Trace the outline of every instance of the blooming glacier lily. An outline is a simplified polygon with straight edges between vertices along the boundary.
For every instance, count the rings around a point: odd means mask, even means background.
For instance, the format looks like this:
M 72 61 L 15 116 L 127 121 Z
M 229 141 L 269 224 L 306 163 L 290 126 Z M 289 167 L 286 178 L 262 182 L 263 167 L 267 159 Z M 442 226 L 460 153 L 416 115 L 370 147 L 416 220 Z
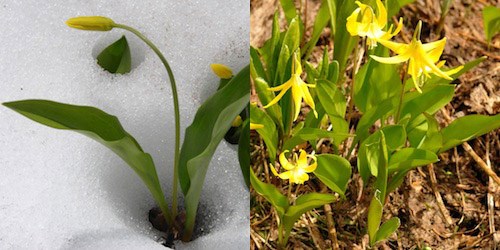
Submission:
M 282 179 L 289 179 L 291 183 L 302 184 L 309 179 L 308 173 L 312 172 L 316 169 L 317 165 L 316 158 L 314 155 L 308 155 L 304 150 L 300 150 L 300 155 L 298 158 L 296 153 L 293 154 L 293 161 L 296 163 L 292 163 L 288 161 L 285 154 L 290 151 L 286 150 L 280 154 L 279 159 L 281 165 L 286 171 L 282 173 L 278 174 L 275 168 L 271 164 L 271 170 L 274 175 Z M 308 163 L 307 157 L 312 159 L 315 161 L 310 166 Z
M 400 18 L 397 28 L 392 33 L 392 24 L 387 32 L 383 30 L 387 23 L 387 11 L 384 5 L 380 0 L 376 0 L 377 7 L 378 11 L 378 16 L 376 16 L 373 10 L 370 6 L 363 4 L 358 1 L 355 3 L 360 7 L 353 11 L 353 12 L 347 19 L 346 27 L 349 33 L 353 36 L 367 37 L 367 45 L 371 48 L 376 47 L 377 41 L 382 40 L 388 40 L 394 36 L 399 33 L 402 28 L 403 24 L 402 18 Z
M 305 83 L 301 78 L 302 70 L 299 53 L 295 52 L 293 57 L 292 68 L 292 76 L 288 81 L 283 84 L 276 87 L 270 88 L 267 90 L 276 91 L 282 91 L 271 101 L 263 108 L 267 108 L 277 103 L 290 88 L 292 89 L 292 96 L 294 107 L 294 122 L 298 117 L 300 111 L 302 99 L 311 107 L 316 117 L 318 116 L 315 108 L 315 104 L 313 99 L 309 91 L 308 87 L 313 88 L 316 86 L 314 85 Z
M 444 61 L 440 62 L 436 65 L 444 49 L 446 42 L 446 38 L 434 42 L 423 44 L 420 40 L 420 34 L 422 23 L 419 21 L 414 35 L 410 44 L 403 44 L 395 42 L 383 40 L 376 40 L 399 55 L 391 57 L 381 57 L 370 55 L 373 59 L 382 63 L 391 64 L 395 64 L 408 61 L 409 59 L 408 69 L 408 73 L 412 78 L 415 86 L 418 91 L 421 92 L 420 86 L 424 83 L 426 77 L 430 77 L 429 73 L 432 73 L 440 77 L 449 80 L 453 79 L 448 75 L 455 73 L 463 67 L 459 67 L 447 72 L 444 72 L 439 68 L 444 65 Z

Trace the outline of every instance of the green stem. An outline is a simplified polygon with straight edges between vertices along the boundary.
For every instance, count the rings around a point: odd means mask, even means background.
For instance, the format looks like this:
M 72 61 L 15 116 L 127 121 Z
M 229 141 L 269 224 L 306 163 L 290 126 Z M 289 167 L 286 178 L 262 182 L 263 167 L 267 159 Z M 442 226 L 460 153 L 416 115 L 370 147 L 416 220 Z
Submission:
M 405 91 L 405 85 L 406 71 L 406 67 L 403 67 L 403 75 L 401 79 L 402 84 L 401 89 L 399 101 L 398 107 L 395 119 L 395 124 L 398 124 L 400 119 L 402 105 L 403 103 L 403 99 Z
M 174 108 L 175 124 L 175 139 L 174 162 L 173 187 L 172 188 L 172 216 L 175 221 L 177 214 L 177 204 L 178 182 L 178 170 L 180 150 L 180 117 L 178 95 L 175 81 L 173 73 L 167 61 L 163 55 L 157 47 L 147 38 L 141 33 L 137 30 L 131 27 L 125 25 L 119 24 L 115 24 L 115 28 L 120 28 L 128 31 L 132 33 L 138 37 L 148 45 L 157 55 L 159 57 L 168 73 L 172 91 Z

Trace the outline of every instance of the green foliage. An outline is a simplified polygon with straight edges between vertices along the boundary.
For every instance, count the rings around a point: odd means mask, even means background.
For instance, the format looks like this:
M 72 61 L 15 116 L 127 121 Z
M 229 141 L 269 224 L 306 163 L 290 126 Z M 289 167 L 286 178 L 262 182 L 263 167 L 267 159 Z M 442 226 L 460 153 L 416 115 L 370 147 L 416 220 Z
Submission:
M 482 15 L 483 13 L 483 24 L 487 42 L 490 43 L 493 36 L 499 32 L 500 32 L 500 8 L 499 8 L 492 6 L 488 6 L 483 9 Z
M 317 167 L 314 173 L 321 181 L 333 191 L 339 193 L 343 197 L 345 197 L 345 193 L 347 186 L 349 180 L 351 176 L 351 166 L 349 162 L 345 159 L 337 155 L 327 154 L 324 154 L 317 156 Z
M 274 162 L 276 155 L 278 143 L 278 133 L 275 126 L 273 121 L 267 113 L 260 109 L 255 105 L 250 105 L 250 120 L 252 123 L 259 124 L 263 125 L 263 127 L 256 130 L 262 138 L 266 145 L 268 152 L 270 158 L 272 162 Z
M 248 118 L 243 124 L 242 127 L 242 132 L 239 139 L 238 146 L 238 158 L 243 177 L 244 177 L 245 184 L 246 184 L 249 189 L 250 185 L 250 181 L 249 179 L 250 169 L 250 121 Z
M 150 191 L 153 197 L 166 215 L 167 220 L 172 221 L 169 217 L 170 213 L 161 188 L 154 163 L 150 155 L 144 152 L 136 140 L 128 133 L 124 129 L 116 117 L 108 114 L 94 107 L 72 105 L 45 100 L 24 100 L 19 101 L 3 103 L 3 105 L 13 110 L 34 121 L 56 129 L 68 130 L 80 133 L 93 139 L 102 144 L 110 149 L 127 163 L 143 181 Z
M 461 117 L 455 120 L 442 130 L 441 131 L 443 138 L 443 145 L 439 152 L 443 152 L 460 144 L 467 141 L 487 133 L 490 131 L 500 128 L 500 114 L 494 116 L 476 115 L 472 115 Z
M 125 36 L 122 36 L 121 38 L 110 45 L 101 52 L 97 57 L 97 63 L 103 68 L 108 71 L 112 73 L 116 73 L 123 74 L 130 72 L 131 68 L 131 55 L 127 40 Z
M 283 146 L 283 150 L 289 150 L 303 142 L 315 140 L 323 138 L 329 138 L 335 141 L 342 141 L 348 137 L 349 137 L 349 134 L 342 134 L 334 132 L 327 131 L 322 129 L 312 128 L 303 128 L 295 133 L 290 139 L 286 140 Z
M 232 121 L 245 107 L 249 101 L 249 94 L 248 89 L 250 77 L 249 67 L 248 66 L 242 70 L 223 88 L 218 91 L 202 104 L 198 110 L 192 123 L 186 130 L 184 141 L 181 149 L 179 165 L 179 179 L 185 198 L 186 220 L 183 237 L 189 239 L 193 229 L 201 191 L 211 158 L 220 142 L 231 125 Z

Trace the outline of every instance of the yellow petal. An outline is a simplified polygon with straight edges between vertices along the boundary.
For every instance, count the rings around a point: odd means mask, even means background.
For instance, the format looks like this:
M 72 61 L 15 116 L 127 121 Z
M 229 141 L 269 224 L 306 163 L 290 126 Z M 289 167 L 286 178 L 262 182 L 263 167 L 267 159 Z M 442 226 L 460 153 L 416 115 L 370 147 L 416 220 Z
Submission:
M 282 167 L 286 169 L 287 170 L 291 170 L 287 168 L 289 164 L 288 159 L 287 159 L 285 154 L 289 152 L 289 150 L 286 150 L 282 152 L 279 156 L 279 161 Z
M 294 108 L 294 116 L 293 120 L 296 121 L 300 112 L 301 104 L 303 95 L 301 87 L 296 84 L 298 83 L 295 83 L 292 87 L 292 96 Z
M 382 29 L 387 23 L 387 12 L 384 5 L 380 0 L 376 0 L 376 3 L 379 13 L 378 12 L 379 15 L 377 19 L 378 20 L 378 24 Z
M 380 39 L 376 41 L 380 43 L 384 46 L 392 50 L 393 51 L 398 54 L 402 54 L 406 52 L 408 50 L 409 46 L 408 44 L 405 44 L 394 42 L 387 40 Z
M 302 73 L 302 69 L 300 59 L 300 55 L 296 52 L 295 52 L 293 57 L 294 57 L 292 65 L 292 75 L 299 75 L 299 77 Z
M 465 67 L 462 65 L 463 66 L 459 66 L 455 68 L 444 72 L 444 73 L 448 75 L 452 75 L 457 73 Z
M 425 51 L 427 57 L 429 57 L 433 63 L 437 62 L 442 54 L 445 47 L 446 42 L 446 38 L 443 38 L 443 39 L 433 42 L 421 45 L 423 50 Z
M 115 27 L 115 22 L 111 19 L 106 17 L 100 16 L 80 16 L 82 17 L 77 17 L 71 18 L 66 21 L 66 23 L 69 27 L 83 30 L 106 31 L 108 31 Z
M 294 175 L 293 182 L 296 184 L 302 184 L 306 181 L 309 180 L 309 177 L 307 173 L 300 173 L 302 174 L 298 174 Z M 290 179 L 291 181 L 293 180 L 291 179 Z
M 315 104 L 313 99 L 310 93 L 306 84 L 303 84 L 299 87 L 301 87 L 304 98 L 304 101 L 315 111 Z M 315 115 L 317 119 L 317 113 L 315 112 Z
M 373 55 L 370 55 L 370 57 L 377 61 L 381 63 L 390 64 L 396 64 L 407 61 L 410 58 L 407 56 L 399 55 L 391 57 L 381 57 Z
M 279 178 L 284 179 L 293 179 L 293 172 L 291 171 L 288 171 L 284 172 L 278 175 Z
M 302 168 L 307 167 L 308 164 L 307 159 L 307 154 L 304 150 L 300 150 L 299 157 L 297 161 L 297 166 L 298 168 Z
M 358 34 L 359 24 L 357 21 L 358 15 L 359 17 L 360 8 L 357 8 L 347 19 L 346 27 L 351 36 L 357 36 Z
M 222 64 L 211 64 L 210 66 L 213 72 L 220 78 L 224 79 L 228 79 L 232 78 L 233 74 L 232 70 L 227 66 Z
M 283 96 L 291 86 L 291 85 L 288 84 L 288 85 L 284 86 L 287 88 L 283 88 L 281 91 L 273 100 L 263 107 L 264 109 L 269 107 L 277 103 Z M 282 85 L 284 85 L 288 83 L 286 83 Z
M 238 115 L 233 121 L 231 125 L 233 127 L 239 127 L 242 123 L 243 122 L 241 116 Z

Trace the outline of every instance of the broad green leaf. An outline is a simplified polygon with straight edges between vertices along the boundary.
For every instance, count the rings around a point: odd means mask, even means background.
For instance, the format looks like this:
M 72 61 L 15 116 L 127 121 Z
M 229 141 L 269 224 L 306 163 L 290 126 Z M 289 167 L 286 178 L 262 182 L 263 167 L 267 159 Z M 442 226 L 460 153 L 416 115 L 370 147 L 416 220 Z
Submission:
M 179 179 L 182 190 L 185 196 L 186 220 L 184 233 L 186 238 L 190 238 L 190 234 L 193 230 L 196 213 L 202 188 L 207 170 L 212 157 L 217 147 L 232 123 L 234 119 L 245 107 L 248 103 L 250 94 L 248 90 L 250 83 L 250 78 L 249 65 L 238 73 L 225 87 L 218 91 L 202 104 L 198 110 L 191 125 L 186 129 L 184 141 L 181 149 L 179 163 Z
M 379 155 L 380 148 L 379 148 L 381 137 L 381 131 L 383 131 L 386 139 L 388 151 L 391 152 L 403 146 L 406 141 L 406 133 L 404 127 L 401 125 L 392 125 L 383 128 L 377 131 L 360 144 L 360 147 L 358 153 L 358 169 L 361 176 L 364 182 L 367 183 L 370 173 L 375 176 L 379 175 L 378 174 L 379 162 L 380 159 L 378 159 Z
M 292 18 L 293 20 L 297 15 L 297 11 L 293 0 L 280 0 L 280 4 L 285 14 L 286 19 L 288 23 L 292 22 Z
M 289 206 L 287 198 L 273 185 L 265 183 L 259 180 L 252 169 L 250 169 L 250 180 L 252 188 L 260 195 L 264 197 L 268 201 L 271 203 L 278 213 L 279 217 L 283 217 L 285 213 Z
M 301 36 L 300 29 L 300 19 L 294 17 L 289 24 L 288 30 L 285 33 L 282 43 L 278 59 L 276 74 L 274 78 L 275 79 L 275 83 L 279 83 L 284 82 L 285 72 L 287 68 L 288 61 L 293 54 L 299 48 Z
M 493 36 L 499 32 L 500 32 L 500 8 L 499 8 L 492 6 L 487 6 L 482 10 L 484 29 L 485 33 L 487 42 L 490 43 Z
M 369 136 L 369 129 L 376 121 L 380 119 L 384 116 L 390 115 L 394 110 L 398 104 L 398 98 L 393 98 L 381 101 L 380 105 L 376 106 L 376 108 L 371 109 L 364 113 L 358 123 L 356 130 L 357 140 L 362 141 Z
M 319 100 L 324 109 L 329 116 L 332 126 L 334 132 L 342 134 L 348 134 L 349 130 L 349 126 L 344 118 L 346 110 L 347 103 L 345 97 L 340 89 L 333 83 L 329 81 L 325 80 L 318 80 L 316 86 L 317 90 L 316 92 Z M 343 140 L 334 139 L 334 142 L 337 146 L 341 144 Z
M 386 138 L 383 131 L 381 131 L 378 149 L 379 156 L 378 157 L 378 173 L 377 178 L 374 185 L 375 192 L 369 207 L 368 216 L 368 222 L 367 224 L 370 241 L 370 246 L 373 246 L 376 241 L 376 235 L 379 229 L 380 223 L 381 221 L 383 208 L 386 195 L 388 174 L 387 170 L 388 164 L 388 149 L 386 143 Z
M 380 101 L 392 98 L 400 95 L 402 85 L 399 73 L 400 65 L 379 63 L 371 58 L 369 58 L 367 63 L 362 66 L 357 74 L 356 73 L 354 84 L 354 101 L 356 105 L 362 112 L 366 112 L 380 104 Z M 383 46 L 377 46 L 374 51 L 375 55 L 386 57 L 390 55 L 388 49 Z
M 291 54 L 288 45 L 284 45 L 279 55 L 278 56 L 278 61 L 276 69 L 276 74 L 274 78 L 274 86 L 276 86 L 280 84 L 285 82 L 285 74 L 287 70 L 289 62 L 288 64 Z
M 250 125 L 249 127 L 250 122 L 248 118 L 243 124 L 242 127 L 242 132 L 240 135 L 238 145 L 238 158 L 243 177 L 247 187 L 250 187 L 249 172 L 250 174 Z
M 307 127 L 302 129 L 292 137 L 284 142 L 283 149 L 284 150 L 290 150 L 297 145 L 304 142 L 324 138 L 329 138 L 337 140 L 343 140 L 350 136 L 349 134 L 341 134 L 334 132 L 327 131 L 322 129 L 314 128 L 307 128 Z
M 404 148 L 394 153 L 390 158 L 389 163 L 389 174 L 396 172 L 403 171 L 407 171 L 416 167 L 430 164 L 439 161 L 439 160 L 436 154 L 428 150 L 413 148 Z
M 349 162 L 345 159 L 337 155 L 327 154 L 317 155 L 317 167 L 314 173 L 321 181 L 333 191 L 339 193 L 343 197 L 345 197 L 345 191 L 347 187 L 348 182 L 351 176 L 351 166 Z
M 410 116 L 411 118 L 408 128 L 410 130 L 414 127 L 422 122 L 426 118 L 422 115 L 420 119 L 415 119 L 420 115 L 425 112 L 431 114 L 433 114 L 450 102 L 453 97 L 454 93 L 454 86 L 447 84 L 445 85 L 428 85 L 423 87 L 422 93 L 415 92 L 407 93 L 403 99 L 403 105 L 401 111 L 401 117 Z
M 332 27 L 335 27 L 334 32 L 331 33 L 334 37 L 334 60 L 338 61 L 339 65 L 340 73 L 341 77 L 344 73 L 348 58 L 358 41 L 358 37 L 352 37 L 349 33 L 346 28 L 347 17 L 351 15 L 353 11 L 357 8 L 355 1 L 347 0 L 336 0 L 330 2 L 335 2 L 336 7 L 331 7 L 330 11 L 332 23 Z M 337 19 L 333 19 L 334 16 Z M 332 22 L 335 20 L 335 23 Z
M 327 77 L 327 80 L 332 81 L 330 82 L 336 83 L 338 82 L 339 74 L 339 65 L 338 61 L 335 61 L 335 60 L 331 62 L 329 66 L 329 73 Z
M 443 147 L 438 151 L 441 153 L 462 143 L 487 133 L 493 130 L 500 128 L 500 114 L 494 116 L 476 115 L 470 115 L 458 118 L 451 123 L 441 131 L 443 138 Z
M 417 147 L 423 149 L 429 150 L 433 152 L 437 152 L 442 146 L 443 144 L 443 140 L 439 125 L 437 120 L 432 115 L 425 113 L 423 114 L 426 116 L 427 122 L 427 129 L 426 133 L 421 142 Z
M 106 146 L 114 152 L 121 158 L 138 174 L 150 191 L 162 209 L 168 209 L 158 178 L 154 163 L 150 155 L 144 152 L 136 140 L 124 130 L 117 118 L 98 109 L 93 107 L 72 105 L 45 100 L 24 100 L 19 101 L 3 103 L 3 105 L 19 113 L 32 120 L 42 124 L 56 129 L 69 130 L 77 132 L 87 136 Z
M 108 71 L 112 73 L 116 73 L 123 74 L 130 72 L 131 68 L 131 55 L 127 40 L 125 36 L 122 36 L 121 38 L 103 50 L 97 57 L 97 63 L 103 68 Z
M 294 224 L 300 217 L 300 216 L 306 212 L 332 202 L 337 198 L 330 194 L 310 193 L 301 196 L 296 200 L 295 205 L 289 207 L 283 217 L 283 226 L 285 230 L 285 235 L 284 237 L 286 242 L 292 229 Z
M 379 229 L 376 234 L 375 241 L 375 243 L 386 239 L 398 229 L 400 225 L 400 219 L 397 217 L 393 217 L 381 225 Z
M 268 78 L 269 79 L 260 59 L 259 55 L 257 50 L 251 46 L 250 49 L 250 59 L 251 75 L 254 80 L 259 77 L 263 79 L 266 83 Z
M 263 127 L 256 130 L 259 134 L 265 143 L 271 162 L 274 162 L 276 155 L 277 148 L 278 144 L 278 133 L 275 125 L 273 121 L 270 116 L 268 116 L 266 112 L 262 110 L 255 105 L 250 105 L 250 122 L 257 124 L 262 124 Z
M 323 30 L 326 26 L 327 25 L 330 18 L 329 10 L 328 8 L 328 4 L 326 0 L 323 0 L 314 20 L 313 30 L 311 36 L 310 40 L 308 41 L 302 49 L 303 55 L 305 60 L 307 60 L 311 54 L 318 41 Z
M 394 175 L 393 175 L 388 183 L 387 188 L 387 193 L 389 193 L 393 191 L 399 187 L 403 183 L 404 179 L 409 171 L 401 171 L 399 172 L 398 172 Z

